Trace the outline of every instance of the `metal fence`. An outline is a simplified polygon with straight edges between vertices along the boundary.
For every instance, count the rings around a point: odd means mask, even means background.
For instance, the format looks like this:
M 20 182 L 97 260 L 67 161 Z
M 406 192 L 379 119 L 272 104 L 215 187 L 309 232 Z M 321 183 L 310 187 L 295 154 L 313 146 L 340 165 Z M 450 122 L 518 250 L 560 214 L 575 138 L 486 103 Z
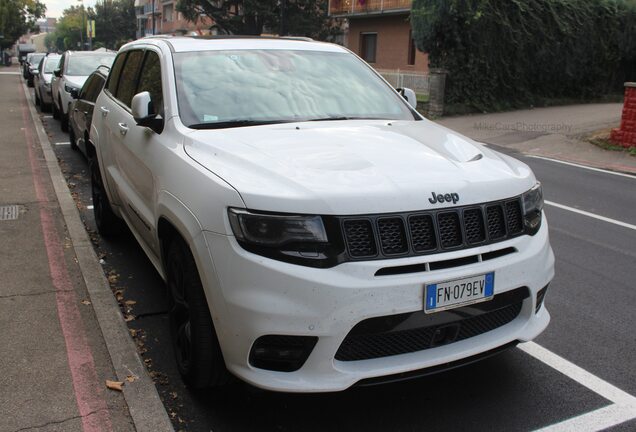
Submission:
M 398 70 L 377 70 L 390 84 L 396 88 L 403 88 L 405 87 L 413 89 L 418 95 L 429 95 L 430 91 L 430 82 L 429 75 L 425 73 L 406 72 Z

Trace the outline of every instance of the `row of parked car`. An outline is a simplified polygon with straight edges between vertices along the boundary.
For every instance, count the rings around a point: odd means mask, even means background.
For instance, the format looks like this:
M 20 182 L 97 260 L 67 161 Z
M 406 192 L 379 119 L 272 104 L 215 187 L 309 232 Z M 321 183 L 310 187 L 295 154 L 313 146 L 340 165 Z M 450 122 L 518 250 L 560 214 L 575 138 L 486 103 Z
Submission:
M 109 52 L 86 52 L 68 51 L 61 55 L 37 53 L 29 54 L 23 66 L 23 75 L 28 85 L 34 87 L 35 102 L 43 112 L 52 112 L 54 118 L 60 120 L 61 129 L 70 134 L 72 148 L 78 148 L 78 142 L 84 151 L 83 143 L 90 131 L 90 121 L 95 100 L 104 85 L 110 67 L 117 53 Z

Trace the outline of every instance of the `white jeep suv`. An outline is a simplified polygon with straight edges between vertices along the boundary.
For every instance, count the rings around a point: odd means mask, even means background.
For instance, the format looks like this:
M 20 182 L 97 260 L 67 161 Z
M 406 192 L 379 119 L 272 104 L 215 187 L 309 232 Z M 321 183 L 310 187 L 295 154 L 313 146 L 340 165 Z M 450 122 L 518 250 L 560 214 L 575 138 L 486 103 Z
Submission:
M 362 60 L 341 46 L 310 41 L 279 38 L 156 38 L 130 42 L 119 51 L 103 91 L 96 101 L 89 146 L 95 217 L 101 234 L 113 234 L 122 218 L 167 283 L 171 332 L 178 367 L 186 383 L 195 387 L 221 385 L 229 373 L 265 389 L 296 392 L 339 391 L 351 386 L 416 376 L 471 362 L 536 337 L 547 327 L 550 317 L 542 302 L 554 272 L 554 257 L 549 243 L 541 187 L 527 166 L 427 120 L 414 111 L 412 90 L 396 91 Z

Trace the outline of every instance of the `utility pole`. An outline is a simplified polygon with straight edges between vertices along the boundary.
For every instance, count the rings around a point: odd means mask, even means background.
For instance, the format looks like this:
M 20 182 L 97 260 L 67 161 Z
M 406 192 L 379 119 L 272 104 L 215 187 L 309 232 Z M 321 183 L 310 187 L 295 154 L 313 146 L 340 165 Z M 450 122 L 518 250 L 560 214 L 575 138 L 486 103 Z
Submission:
M 152 0 L 152 35 L 155 35 L 155 0 Z
M 287 34 L 286 18 L 287 14 L 286 8 L 287 2 L 286 0 L 280 0 L 280 21 L 279 36 L 286 36 Z
M 83 0 L 78 0 L 81 4 L 82 2 L 82 21 L 80 31 L 80 40 L 81 46 L 80 50 L 82 51 L 85 49 L 83 39 L 83 34 L 85 30 L 84 26 L 85 16 L 85 10 L 83 2 Z

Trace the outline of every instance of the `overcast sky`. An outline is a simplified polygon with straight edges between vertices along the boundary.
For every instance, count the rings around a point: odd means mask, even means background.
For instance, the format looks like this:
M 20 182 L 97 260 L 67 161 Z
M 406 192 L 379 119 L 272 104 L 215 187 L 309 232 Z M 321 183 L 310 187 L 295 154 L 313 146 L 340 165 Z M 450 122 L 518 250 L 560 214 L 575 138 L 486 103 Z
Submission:
M 62 14 L 63 10 L 73 5 L 80 6 L 82 3 L 76 0 L 44 0 L 43 2 L 47 8 L 46 17 L 51 17 L 60 18 Z M 84 0 L 85 7 L 94 6 L 96 0 Z

